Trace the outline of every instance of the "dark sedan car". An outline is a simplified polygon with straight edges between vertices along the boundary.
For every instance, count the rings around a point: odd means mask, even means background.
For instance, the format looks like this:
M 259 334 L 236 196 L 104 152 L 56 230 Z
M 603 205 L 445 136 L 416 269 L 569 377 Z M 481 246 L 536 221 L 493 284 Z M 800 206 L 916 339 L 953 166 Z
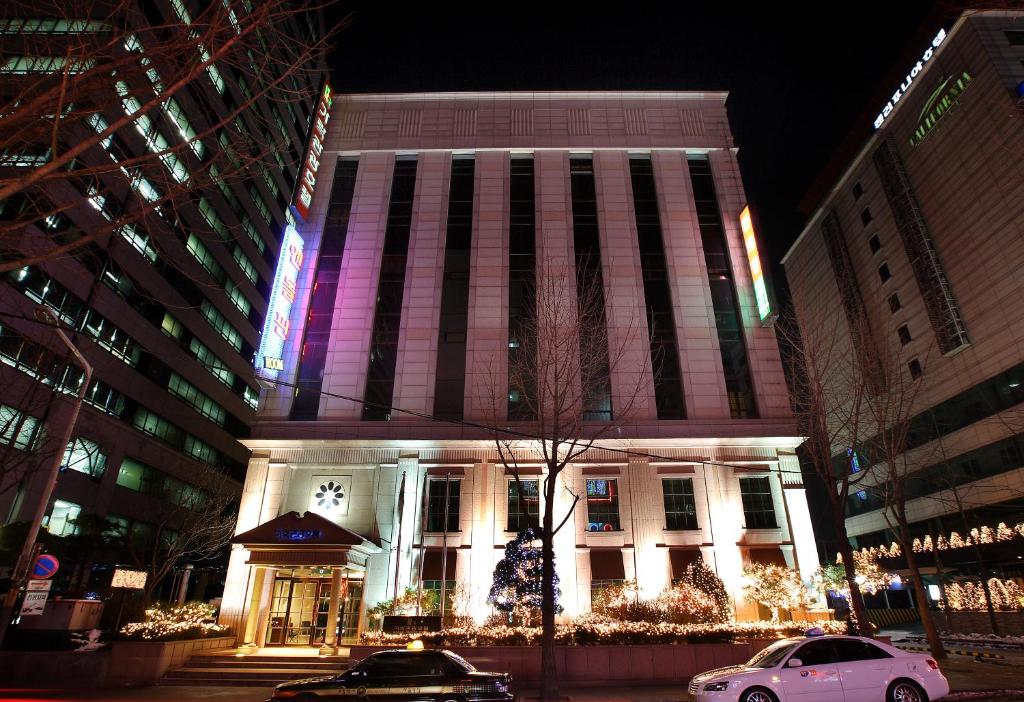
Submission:
M 365 699 L 374 702 L 512 702 L 514 697 L 510 690 L 510 675 L 502 673 L 480 672 L 463 658 L 447 650 L 392 650 L 374 653 L 338 676 L 289 682 L 276 687 L 270 702 L 350 698 Z

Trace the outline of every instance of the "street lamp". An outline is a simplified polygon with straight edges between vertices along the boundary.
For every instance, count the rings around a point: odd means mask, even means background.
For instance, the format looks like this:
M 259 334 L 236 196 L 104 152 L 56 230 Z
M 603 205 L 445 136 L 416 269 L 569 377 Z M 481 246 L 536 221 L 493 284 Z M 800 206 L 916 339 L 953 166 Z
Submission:
M 43 491 L 39 498 L 31 524 L 13 572 L 10 588 L 0 609 L 0 646 L 2 646 L 4 637 L 13 615 L 14 606 L 18 593 L 27 581 L 40 528 L 57 481 L 62 459 L 73 432 L 80 408 L 91 379 L 92 367 L 60 327 L 60 322 L 50 307 L 39 305 L 34 312 L 39 321 L 51 326 L 59 338 L 79 363 L 84 372 L 84 376 L 72 407 L 55 448 L 53 458 L 49 466 L 47 478 Z

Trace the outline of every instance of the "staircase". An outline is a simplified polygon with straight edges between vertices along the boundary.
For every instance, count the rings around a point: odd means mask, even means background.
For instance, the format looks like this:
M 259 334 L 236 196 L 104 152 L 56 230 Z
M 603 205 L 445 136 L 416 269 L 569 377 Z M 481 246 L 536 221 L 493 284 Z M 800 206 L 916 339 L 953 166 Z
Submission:
M 341 672 L 349 666 L 348 656 L 288 656 L 255 654 L 238 657 L 232 651 L 221 653 L 208 653 L 191 657 L 183 667 L 169 671 L 161 681 L 161 685 L 188 686 L 238 686 L 271 687 L 280 683 L 298 679 L 327 676 Z

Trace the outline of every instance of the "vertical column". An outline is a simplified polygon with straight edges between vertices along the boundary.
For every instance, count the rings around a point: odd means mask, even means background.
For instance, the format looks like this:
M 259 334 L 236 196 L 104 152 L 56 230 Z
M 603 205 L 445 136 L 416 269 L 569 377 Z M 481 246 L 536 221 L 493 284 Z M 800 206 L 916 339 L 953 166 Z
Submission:
M 629 562 L 635 559 L 636 578 L 642 598 L 649 599 L 654 598 L 670 585 L 670 578 L 667 548 L 658 548 L 657 544 L 661 539 L 664 525 L 663 502 L 656 468 L 650 465 L 648 458 L 632 458 L 621 477 L 626 481 L 629 504 L 629 525 L 632 533 L 631 540 L 634 546 L 633 553 L 625 553 L 627 570 L 633 565 Z
M 466 419 L 481 421 L 495 420 L 504 421 L 507 414 L 507 371 L 508 237 L 509 193 L 508 189 L 509 153 L 504 151 L 494 152 L 484 151 L 477 154 L 475 189 L 476 197 L 473 219 L 474 234 L 469 299 L 469 321 L 467 335 Z
M 255 642 L 257 647 L 261 648 L 265 645 L 266 641 L 273 589 L 275 581 L 275 574 L 276 570 L 273 568 L 267 568 L 264 584 L 259 603 L 259 616 Z
M 738 164 L 733 150 L 714 150 L 709 156 L 729 251 L 729 257 L 741 309 L 745 342 L 758 409 L 758 415 L 763 418 L 790 416 L 792 412 L 776 335 L 773 328 L 760 324 L 746 250 L 739 224 L 739 214 L 747 203 Z M 765 253 L 761 252 L 762 263 L 769 260 Z
M 656 151 L 652 156 L 662 218 L 665 253 L 676 323 L 688 417 L 695 419 L 730 417 L 730 413 L 721 358 L 718 346 L 714 310 L 709 286 L 695 207 L 685 153 L 679 152 Z
M 242 644 L 245 647 L 256 648 L 255 640 L 260 610 L 260 602 L 263 591 L 264 583 L 266 579 L 267 569 L 263 567 L 256 567 L 253 581 L 253 585 L 248 609 L 246 616 L 246 622 Z
M 734 478 L 732 468 L 705 463 L 702 468 L 709 499 L 711 503 L 710 518 L 711 527 L 714 537 L 714 560 L 708 563 L 713 565 L 731 597 L 738 603 L 743 599 L 742 585 L 741 581 L 743 568 L 742 557 L 738 543 L 741 539 L 743 520 L 742 507 L 737 482 Z
M 437 355 L 437 345 L 444 253 L 444 230 L 451 157 L 449 152 L 429 152 L 421 155 L 415 192 L 403 306 L 400 325 L 393 405 L 400 408 L 427 413 L 432 413 Z M 392 415 L 392 421 L 416 419 L 413 415 L 398 413 Z
M 219 623 L 230 627 L 236 632 L 241 632 L 242 620 L 250 575 L 250 568 L 246 562 L 250 553 L 238 543 L 231 547 L 219 619 Z M 243 533 L 261 524 L 260 514 L 269 471 L 269 455 L 254 455 L 250 459 L 240 501 L 235 533 Z
M 339 604 L 342 592 L 342 567 L 335 566 L 332 570 L 331 587 L 328 605 L 327 626 L 325 634 L 325 642 L 321 648 L 321 652 L 325 652 L 332 653 L 336 652 Z
M 418 456 L 403 456 L 398 459 L 397 493 L 396 500 L 400 506 L 394 538 L 395 545 L 398 550 L 396 554 L 397 581 L 398 585 L 396 595 L 402 593 L 405 588 L 413 585 L 414 543 L 423 539 L 420 529 L 422 521 L 421 512 L 424 508 L 425 470 L 419 466 Z M 401 484 L 404 473 L 404 486 Z
M 534 155 L 537 263 L 538 271 L 546 270 L 558 272 L 566 269 L 570 285 L 574 282 L 572 277 L 571 212 L 569 185 L 568 153 L 560 151 L 542 151 Z
M 341 270 L 331 334 L 331 344 L 325 366 L 323 388 L 330 392 L 361 399 L 365 388 L 369 351 L 375 311 L 375 304 L 394 161 L 394 153 L 369 153 L 362 156 L 352 205 L 346 251 Z M 360 403 L 324 396 L 320 405 L 320 416 L 341 419 L 360 419 L 363 407 Z
M 805 490 L 801 477 L 799 460 L 795 454 L 779 454 L 779 461 L 786 508 L 788 512 L 788 523 L 792 530 L 791 538 L 795 555 L 796 564 L 802 579 L 809 580 L 820 564 Z
M 581 613 L 589 607 L 589 557 L 586 551 L 577 551 L 577 536 L 580 532 L 580 519 L 586 521 L 586 507 L 582 500 L 576 505 L 575 512 L 562 529 L 555 537 L 553 545 L 556 559 L 556 570 L 559 576 L 562 593 L 562 602 L 565 617 L 571 617 Z M 572 504 L 570 493 L 563 487 L 568 487 L 576 494 L 581 494 L 576 483 L 579 469 L 570 465 L 565 468 L 560 477 L 563 485 L 557 487 L 554 520 L 556 525 L 564 518 Z M 539 487 L 543 484 L 544 475 L 538 475 Z M 546 509 L 542 501 L 541 510 Z M 586 599 L 582 598 L 586 592 Z
M 608 328 L 608 339 L 611 370 L 612 404 L 616 419 L 656 419 L 656 411 L 649 338 L 634 217 L 632 211 L 631 188 L 627 153 L 620 151 L 599 151 L 593 154 L 598 203 L 599 229 L 603 254 L 602 260 Z M 631 404 L 630 411 L 623 413 L 622 409 Z
M 373 485 L 375 510 L 373 517 L 376 533 L 380 535 L 384 547 L 382 553 L 368 556 L 363 593 L 363 606 L 372 607 L 379 602 L 391 597 L 394 580 L 393 571 L 397 530 L 395 526 L 396 508 L 399 474 L 395 467 L 378 467 Z
M 471 547 L 467 558 L 460 559 L 460 565 L 468 560 L 468 571 L 465 578 L 460 580 L 460 584 L 470 586 L 469 599 L 469 613 L 479 624 L 484 621 L 489 611 L 487 599 L 495 565 L 497 552 L 494 547 L 495 521 L 497 511 L 495 501 L 499 495 L 495 493 L 496 476 L 502 472 L 501 468 L 489 462 L 478 462 L 471 470 L 473 486 L 473 516 L 471 537 Z

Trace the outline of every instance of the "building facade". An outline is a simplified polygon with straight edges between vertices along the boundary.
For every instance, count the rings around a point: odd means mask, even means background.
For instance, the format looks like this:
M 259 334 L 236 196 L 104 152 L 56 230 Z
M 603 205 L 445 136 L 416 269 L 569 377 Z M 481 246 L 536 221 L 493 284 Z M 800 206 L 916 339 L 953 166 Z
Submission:
M 256 41 L 250 2 L 214 8 L 185 0 L 119 5 L 112 17 L 94 3 L 96 16 L 70 16 L 75 7 L 61 3 L 0 12 L 4 54 L 0 82 L 5 101 L 24 94 L 49 96 L 64 74 L 70 102 L 55 133 L 61 153 L 134 115 L 138 116 L 79 155 L 68 168 L 82 177 L 51 178 L 38 187 L 24 188 L 0 202 L 5 262 L 31 260 L 3 274 L 0 289 L 0 373 L 5 470 L 0 475 L 0 517 L 4 524 L 30 521 L 46 482 L 46 467 L 55 453 L 64 453 L 62 468 L 43 526 L 56 537 L 74 534 L 87 514 L 106 519 L 111 529 L 136 542 L 168 535 L 181 525 L 162 521 L 167 512 L 202 503 L 204 490 L 239 494 L 249 452 L 237 439 L 247 437 L 260 397 L 251 362 L 259 342 L 306 141 L 325 73 L 323 64 L 285 65 L 266 51 L 283 37 L 314 37 L 324 33 L 322 16 L 293 14 Z M 52 389 L 71 395 L 80 390 L 84 376 L 53 333 L 39 324 L 33 312 L 40 304 L 49 307 L 94 369 L 70 445 L 54 446 L 70 407 Z M 1 170 L 5 186 L 50 161 L 49 136 L 36 143 L 28 131 L 5 137 Z M 212 58 L 197 29 L 212 35 L 217 28 L 241 37 L 237 52 Z M 227 176 L 229 160 L 251 134 L 261 134 L 264 151 Z M 67 253 L 34 257 L 36 253 L 67 244 Z M 172 85 L 192 70 L 186 86 Z M 92 239 L 82 247 L 74 243 L 77 237 Z
M 599 280 L 608 340 L 621 340 L 624 357 L 583 414 L 585 426 L 614 423 L 614 432 L 565 469 L 556 498 L 561 516 L 579 495 L 581 500 L 554 545 L 566 617 L 588 612 L 597 589 L 635 578 L 644 597 L 656 596 L 698 556 L 717 571 L 737 599 L 740 617 L 757 617 L 742 597 L 741 570 L 749 562 L 783 563 L 808 577 L 819 565 L 794 450 L 801 440 L 795 432 L 777 348 L 760 274 L 752 230 L 745 245 L 740 219 L 746 203 L 721 93 L 460 93 L 338 96 L 334 103 L 309 217 L 298 229 L 303 254 L 289 275 L 283 354 L 258 368 L 268 385 L 254 435 L 244 443 L 252 449 L 221 615 L 248 645 L 312 645 L 351 641 L 369 624 L 366 610 L 407 590 L 458 592 L 461 612 L 483 622 L 495 565 L 530 513 L 543 509 L 537 488 L 545 476 L 519 386 L 508 370 L 519 349 L 540 270 L 556 261 Z M 494 426 L 521 433 L 514 451 L 524 482 L 524 504 L 496 450 Z M 327 622 L 341 621 L 337 640 Z
M 972 548 L 945 548 L 947 541 L 978 539 L 983 527 L 1012 529 L 1024 519 L 1024 462 L 1022 458 L 1024 351 L 1019 339 L 1024 317 L 1015 301 L 1024 287 L 1024 181 L 1019 170 L 1024 147 L 1024 14 L 992 11 L 967 14 L 920 48 L 920 57 L 873 121 L 875 130 L 833 183 L 783 261 L 802 326 L 827 324 L 826 318 L 840 319 L 846 343 L 866 350 L 868 342 L 858 330 L 871 329 L 871 354 L 883 353 L 891 370 L 890 387 L 904 387 L 910 431 L 904 461 L 917 477 L 907 482 L 907 514 L 925 566 L 934 567 L 931 550 L 942 538 L 944 566 L 976 573 L 978 565 Z M 888 547 L 894 539 L 883 511 L 885 483 L 870 473 L 849 498 L 846 526 L 855 546 Z M 1019 576 L 1020 541 L 986 545 L 988 567 Z M 848 446 L 835 446 L 836 460 L 849 463 Z M 868 467 L 869 457 L 861 453 L 853 469 Z

